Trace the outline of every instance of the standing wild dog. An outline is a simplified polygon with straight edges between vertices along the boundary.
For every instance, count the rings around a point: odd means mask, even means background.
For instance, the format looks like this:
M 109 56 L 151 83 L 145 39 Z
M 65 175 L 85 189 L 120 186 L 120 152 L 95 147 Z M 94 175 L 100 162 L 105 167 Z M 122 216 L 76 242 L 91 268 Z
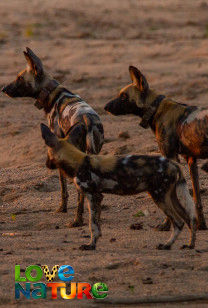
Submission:
M 50 162 L 55 165 L 64 172 L 66 176 L 72 178 L 79 191 L 86 196 L 88 202 L 89 214 L 89 224 L 91 235 L 91 240 L 89 245 L 82 245 L 80 249 L 91 250 L 96 248 L 96 243 L 101 234 L 100 222 L 101 204 L 103 197 L 102 193 L 108 193 L 120 195 L 131 195 L 147 191 L 159 208 L 167 215 L 173 227 L 173 231 L 167 243 L 158 245 L 158 249 L 170 249 L 177 238 L 183 227 L 185 222 L 191 231 L 190 244 L 182 247 L 193 249 L 195 245 L 196 229 L 196 216 L 194 203 L 189 193 L 185 179 L 178 164 L 167 159 L 161 156 L 153 156 L 131 155 L 126 156 L 100 155 L 88 155 L 78 149 L 70 143 L 70 135 L 76 127 L 76 123 L 71 129 L 68 136 L 63 139 L 58 139 L 49 129 L 46 125 L 41 124 L 42 137 L 49 149 L 48 153 Z
M 193 196 L 196 204 L 198 220 L 198 228 L 202 230 L 207 229 L 201 201 L 199 183 L 197 163 L 197 159 L 201 159 L 208 158 L 208 109 L 194 106 L 190 106 L 178 103 L 168 98 L 163 95 L 159 95 L 155 90 L 149 88 L 148 82 L 145 77 L 136 67 L 130 66 L 129 69 L 132 83 L 123 88 L 117 98 L 105 105 L 105 110 L 115 115 L 134 114 L 142 118 L 140 125 L 145 128 L 150 127 L 155 134 L 161 153 L 167 158 L 179 161 L 178 154 L 182 155 L 188 163 L 191 178 L 193 187 Z M 159 230 L 169 230 L 171 224 L 167 219 L 164 224 L 160 226 Z
M 100 152 L 104 139 L 104 135 L 103 126 L 97 113 L 84 101 L 78 96 L 69 91 L 46 72 L 40 59 L 33 53 L 31 49 L 27 48 L 24 54 L 28 64 L 27 68 L 23 71 L 19 73 L 15 81 L 4 87 L 2 91 L 11 97 L 31 97 L 36 99 L 35 106 L 39 109 L 44 109 L 50 128 L 57 136 L 62 137 L 66 136 L 71 126 L 78 122 L 79 124 L 70 136 L 72 143 L 81 150 L 88 153 L 96 154 Z M 67 206 L 68 196 L 66 179 L 63 173 L 59 170 L 60 181 L 61 185 L 61 194 L 62 198 L 61 205 L 56 212 L 67 212 Z M 79 226 L 83 225 L 82 217 L 84 202 L 84 195 L 78 191 L 78 205 L 75 219 L 71 226 Z M 56 167 L 51 165 L 49 160 L 47 160 L 46 165 L 51 168 Z

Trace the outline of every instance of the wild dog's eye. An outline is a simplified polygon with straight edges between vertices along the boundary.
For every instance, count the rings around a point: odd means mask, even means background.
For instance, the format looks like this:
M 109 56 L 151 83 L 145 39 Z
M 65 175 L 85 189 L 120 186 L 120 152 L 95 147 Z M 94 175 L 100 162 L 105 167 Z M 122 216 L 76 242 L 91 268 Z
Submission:
M 122 102 L 124 102 L 128 99 L 128 95 L 126 93 L 122 93 L 120 97 Z
M 21 75 L 19 76 L 18 76 L 17 80 L 21 82 L 22 81 L 24 81 L 24 79 Z

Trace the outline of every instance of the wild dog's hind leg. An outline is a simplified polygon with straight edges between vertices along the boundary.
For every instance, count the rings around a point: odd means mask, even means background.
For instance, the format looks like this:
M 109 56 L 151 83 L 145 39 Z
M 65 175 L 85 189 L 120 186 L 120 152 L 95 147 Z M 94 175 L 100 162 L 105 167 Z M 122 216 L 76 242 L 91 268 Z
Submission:
M 196 235 L 197 227 L 197 223 L 196 219 L 193 219 L 189 227 L 191 234 L 190 241 L 188 245 L 184 245 L 180 248 L 183 249 L 194 249 L 195 247 Z
M 81 250 L 95 250 L 96 248 L 96 243 L 98 239 L 101 235 L 100 223 L 101 203 L 101 202 L 103 198 L 102 194 L 96 193 L 94 194 L 88 194 L 86 195 L 87 197 L 89 213 L 89 227 L 91 235 L 91 240 L 89 244 L 87 246 L 86 244 L 81 246 L 80 247 Z
M 157 249 L 162 250 L 167 250 L 171 249 L 171 247 L 178 237 L 178 236 L 183 228 L 184 224 L 182 221 L 179 223 L 175 221 L 175 220 L 171 218 L 170 220 L 171 220 L 173 228 L 173 230 L 169 239 L 165 244 L 159 244 L 157 247 Z
M 169 231 L 171 226 L 171 222 L 169 218 L 167 216 L 161 224 L 157 225 L 156 229 L 159 231 Z M 162 154 L 172 160 L 176 161 L 180 163 L 180 161 L 178 155 L 174 156 L 175 157 L 170 157 L 170 155 L 165 155 L 168 153 L 164 153 L 162 150 Z
M 84 194 L 82 192 L 78 192 L 78 202 L 77 206 L 76 211 L 74 222 L 71 223 L 67 226 L 70 228 L 82 226 L 84 225 L 83 222 L 83 218 L 82 218 L 84 210 Z
M 189 192 L 187 184 L 184 180 L 183 182 L 181 182 L 177 183 L 176 187 L 175 194 L 173 194 L 173 199 L 175 195 L 175 199 L 176 209 L 186 223 L 188 227 L 190 230 L 191 235 L 190 236 L 190 241 L 188 245 L 184 245 L 181 247 L 182 249 L 186 248 L 193 249 L 195 246 L 196 237 L 197 223 L 197 219 L 196 208 L 193 200 Z
M 204 216 L 203 210 L 200 193 L 199 182 L 198 170 L 197 163 L 196 159 L 192 157 L 189 157 L 187 160 L 189 168 L 191 178 L 192 182 L 193 190 L 193 197 L 196 204 L 196 208 L 198 219 L 198 229 L 201 230 L 205 230 L 207 229 L 206 222 Z
M 193 218 L 193 221 L 192 219 L 190 227 L 191 235 L 190 241 L 188 247 L 188 248 L 192 249 L 195 248 L 196 235 L 197 227 L 197 222 L 195 218 Z
M 172 244 L 175 242 L 182 229 L 183 229 L 184 223 L 183 219 L 180 213 L 177 212 L 177 207 L 179 203 L 180 202 L 176 203 L 176 194 L 175 192 L 176 184 L 172 184 L 166 192 L 163 198 L 163 200 L 158 201 L 154 200 L 158 206 L 167 216 L 173 228 L 171 235 L 168 241 L 164 244 L 160 244 L 156 247 L 159 249 L 167 249 L 167 250 L 171 249 Z
M 157 225 L 156 229 L 159 231 L 169 231 L 171 226 L 171 223 L 169 218 L 167 217 L 166 217 L 163 222 L 158 225 Z
M 61 203 L 60 207 L 55 211 L 58 212 L 65 212 L 66 214 L 67 210 L 68 194 L 67 189 L 67 181 L 61 170 L 59 168 L 59 179 L 61 187 Z

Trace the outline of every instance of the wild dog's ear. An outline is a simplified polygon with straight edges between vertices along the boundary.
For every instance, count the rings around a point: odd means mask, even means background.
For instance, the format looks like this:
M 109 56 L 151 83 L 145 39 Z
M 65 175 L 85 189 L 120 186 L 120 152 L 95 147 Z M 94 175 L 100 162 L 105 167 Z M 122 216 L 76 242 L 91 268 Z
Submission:
M 145 92 L 148 91 L 149 87 L 148 83 L 145 77 L 137 68 L 133 66 L 129 66 L 130 78 L 131 76 L 132 81 L 138 88 L 141 92 Z
M 59 142 L 58 138 L 56 137 L 45 124 L 41 123 L 41 129 L 42 137 L 45 141 L 46 145 L 52 148 L 56 148 L 58 146 Z
M 66 137 L 67 141 L 69 142 L 80 149 L 81 151 L 85 151 L 86 140 L 86 136 L 87 132 L 85 125 L 79 122 L 78 122 L 74 124 L 69 130 Z
M 80 125 L 80 124 L 84 126 L 84 125 L 78 122 L 75 123 L 75 124 L 71 126 L 67 133 L 67 136 L 69 136 L 76 127 Z
M 30 48 L 26 47 L 26 51 L 23 52 L 29 66 L 30 70 L 32 70 L 34 74 L 38 77 L 41 77 L 43 73 L 43 66 L 41 61 L 33 52 Z

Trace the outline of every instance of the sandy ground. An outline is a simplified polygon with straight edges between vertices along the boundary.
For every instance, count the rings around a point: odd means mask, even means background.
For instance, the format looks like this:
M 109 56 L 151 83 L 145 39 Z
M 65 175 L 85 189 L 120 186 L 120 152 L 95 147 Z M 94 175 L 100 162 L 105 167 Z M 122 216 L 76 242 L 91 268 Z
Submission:
M 58 176 L 56 171 L 51 172 L 45 168 L 46 150 L 40 135 L 39 122 L 46 122 L 44 114 L 33 106 L 33 101 L 29 99 L 19 99 L 13 100 L 0 93 L 0 204 L 1 208 L 0 283 L 1 305 L 6 306 L 51 306 L 56 307 L 69 304 L 73 307 L 92 305 L 88 300 L 66 302 L 61 299 L 36 301 L 22 299 L 17 303 L 14 299 L 14 264 L 20 264 L 22 269 L 31 264 L 47 264 L 51 266 L 58 264 L 70 264 L 75 270 L 75 281 L 92 283 L 102 281 L 109 286 L 109 298 L 134 298 L 158 295 L 202 294 L 208 292 L 208 246 L 207 231 L 198 231 L 196 250 L 190 251 L 182 251 L 178 249 L 189 238 L 186 228 L 171 251 L 157 251 L 155 245 L 168 238 L 170 232 L 158 232 L 153 229 L 162 219 L 162 215 L 149 197 L 145 194 L 125 198 L 106 194 L 103 202 L 102 223 L 103 236 L 98 243 L 97 250 L 93 252 L 83 252 L 78 249 L 79 245 L 88 242 L 88 213 L 85 209 L 85 218 L 86 226 L 76 229 L 67 229 L 66 224 L 72 221 L 76 204 L 76 192 L 72 184 L 68 185 L 70 195 L 67 214 L 55 214 L 60 200 Z M 149 154 L 158 153 L 158 148 L 151 130 L 144 130 L 139 125 L 139 119 L 133 116 L 115 117 L 106 114 L 103 109 L 104 104 L 114 97 L 123 86 L 129 83 L 128 66 L 131 64 L 139 67 L 146 75 L 151 85 L 161 93 L 185 103 L 206 106 L 208 99 L 208 2 L 192 0 L 149 0 L 143 1 L 105 0 L 44 0 L 9 0 L 0 2 L 0 87 L 14 79 L 17 73 L 25 67 L 25 60 L 21 52 L 28 45 L 39 55 L 50 72 L 70 90 L 80 95 L 99 113 L 104 124 L 106 141 L 101 153 L 115 153 L 119 152 Z M 208 221 L 208 175 L 200 171 L 200 186 L 205 190 L 202 196 L 205 214 Z M 124 141 L 118 137 L 120 131 L 128 131 L 130 138 Z M 131 230 L 130 225 L 137 222 L 144 224 L 142 230 Z M 136 217 L 139 210 L 145 213 L 145 217 Z M 184 169 L 190 186 L 190 183 L 185 164 Z M 152 279 L 150 284 L 145 283 L 148 277 Z

